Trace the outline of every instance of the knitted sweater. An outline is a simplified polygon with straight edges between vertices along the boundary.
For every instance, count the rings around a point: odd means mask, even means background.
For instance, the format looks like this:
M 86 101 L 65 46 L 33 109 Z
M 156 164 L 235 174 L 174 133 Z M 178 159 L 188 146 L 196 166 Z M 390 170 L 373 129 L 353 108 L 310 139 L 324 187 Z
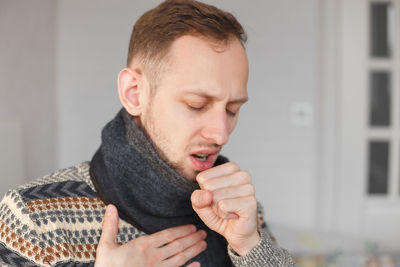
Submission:
M 61 170 L 8 192 L 0 203 L 0 266 L 94 266 L 96 248 L 100 238 L 105 205 L 98 197 L 89 175 L 89 163 L 85 162 L 72 167 Z M 229 246 L 227 252 L 235 266 L 295 266 L 289 254 L 284 250 L 275 246 L 266 231 L 266 227 L 262 217 L 261 207 L 258 214 L 261 237 L 260 243 L 247 255 L 240 257 Z M 123 243 L 145 234 L 123 220 L 120 220 L 117 241 Z

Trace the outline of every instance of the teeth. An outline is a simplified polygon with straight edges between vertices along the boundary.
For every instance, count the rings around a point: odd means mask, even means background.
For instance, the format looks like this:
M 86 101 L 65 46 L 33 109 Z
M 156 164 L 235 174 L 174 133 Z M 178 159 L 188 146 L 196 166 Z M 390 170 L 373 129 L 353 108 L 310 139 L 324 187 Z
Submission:
M 208 154 L 194 154 L 195 157 L 200 161 L 205 162 L 207 160 Z

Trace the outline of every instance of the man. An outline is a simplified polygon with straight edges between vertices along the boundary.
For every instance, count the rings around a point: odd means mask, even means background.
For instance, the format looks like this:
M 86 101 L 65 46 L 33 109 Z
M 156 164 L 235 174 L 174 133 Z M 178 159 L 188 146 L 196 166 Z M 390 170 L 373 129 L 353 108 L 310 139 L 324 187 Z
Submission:
M 191 0 L 170 0 L 145 13 L 135 24 L 130 43 L 127 65 L 118 75 L 118 90 L 123 109 L 103 129 L 101 146 L 90 161 L 60 171 L 8 192 L 0 206 L 0 263 L 21 266 L 51 265 L 60 266 L 183 266 L 294 266 L 293 261 L 286 251 L 276 246 L 271 240 L 262 221 L 261 208 L 258 209 L 250 174 L 241 170 L 237 164 L 230 162 L 219 153 L 237 123 L 240 108 L 247 100 L 248 62 L 244 47 L 246 36 L 241 26 L 233 16 L 214 7 Z

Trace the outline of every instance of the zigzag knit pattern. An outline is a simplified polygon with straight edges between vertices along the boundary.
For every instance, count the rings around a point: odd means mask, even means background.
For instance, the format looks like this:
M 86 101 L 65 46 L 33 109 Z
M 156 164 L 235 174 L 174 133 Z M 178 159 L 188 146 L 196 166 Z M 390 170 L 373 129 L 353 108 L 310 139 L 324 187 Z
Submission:
M 94 266 L 96 248 L 100 238 L 105 205 L 97 196 L 89 176 L 89 163 L 85 162 L 73 167 L 64 169 L 8 192 L 0 203 L 0 266 L 25 266 Z M 123 243 L 145 234 L 124 221 L 120 220 L 117 241 Z

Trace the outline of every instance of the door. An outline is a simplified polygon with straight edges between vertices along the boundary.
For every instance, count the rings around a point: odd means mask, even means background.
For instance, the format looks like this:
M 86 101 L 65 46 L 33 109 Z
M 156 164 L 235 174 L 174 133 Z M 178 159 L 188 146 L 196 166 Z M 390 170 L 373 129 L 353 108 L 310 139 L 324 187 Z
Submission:
M 337 133 L 338 146 L 336 155 L 337 169 L 337 177 L 335 177 L 335 229 L 353 235 L 362 236 L 364 240 L 376 243 L 382 249 L 400 249 L 400 146 L 400 44 L 399 40 L 400 22 L 400 0 L 341 0 L 340 5 L 338 32 L 338 73 L 337 104 L 336 109 L 338 122 Z

